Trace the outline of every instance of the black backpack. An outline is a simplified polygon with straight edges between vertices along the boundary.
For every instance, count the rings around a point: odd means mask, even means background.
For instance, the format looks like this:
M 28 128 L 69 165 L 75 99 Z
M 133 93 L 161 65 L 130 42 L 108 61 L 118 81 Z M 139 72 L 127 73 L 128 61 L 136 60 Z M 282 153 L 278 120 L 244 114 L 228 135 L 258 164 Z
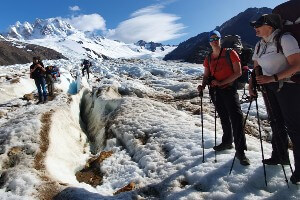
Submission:
M 277 14 L 281 16 L 282 22 L 283 23 L 282 34 L 287 33 L 287 32 L 292 34 L 298 42 L 298 45 L 300 45 L 300 1 L 298 0 L 290 0 L 275 7 L 272 12 L 273 14 Z
M 245 88 L 245 84 L 248 83 L 249 78 L 251 73 L 249 68 L 247 64 L 251 62 L 251 59 L 253 54 L 253 50 L 244 48 L 243 47 L 241 39 L 239 35 L 226 35 L 222 40 L 222 48 L 226 48 L 225 57 L 228 63 L 229 63 L 233 71 L 233 65 L 230 56 L 230 51 L 235 50 L 239 56 L 241 60 L 242 75 L 235 81 L 237 86 L 237 89 L 243 89 Z M 208 62 L 210 65 L 211 54 L 211 52 L 208 56 Z
M 298 0 L 291 0 L 277 6 L 273 9 L 272 13 L 281 15 L 283 26 L 281 31 L 275 36 L 275 40 L 277 43 L 277 52 L 283 52 L 282 46 L 281 43 L 281 37 L 285 34 L 291 34 L 297 41 L 300 48 L 300 1 Z M 297 73 L 291 77 L 291 80 L 297 83 L 300 83 L 300 72 Z
M 89 67 L 92 66 L 91 62 L 89 60 L 85 59 L 84 58 L 83 64 L 85 67 Z

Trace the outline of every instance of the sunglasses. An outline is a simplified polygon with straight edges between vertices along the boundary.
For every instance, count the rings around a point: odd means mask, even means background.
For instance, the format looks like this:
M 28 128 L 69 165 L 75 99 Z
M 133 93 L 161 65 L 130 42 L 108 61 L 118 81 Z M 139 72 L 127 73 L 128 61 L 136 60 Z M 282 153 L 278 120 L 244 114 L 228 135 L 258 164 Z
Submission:
M 255 28 L 259 28 L 263 26 L 265 24 L 261 23 L 258 23 L 253 26 Z
M 267 19 L 264 17 L 255 22 L 255 24 L 253 24 L 254 29 L 255 28 L 259 28 L 264 25 L 266 24 Z
M 212 42 L 217 41 L 221 38 L 217 37 L 214 37 L 216 38 L 209 38 L 209 42 Z

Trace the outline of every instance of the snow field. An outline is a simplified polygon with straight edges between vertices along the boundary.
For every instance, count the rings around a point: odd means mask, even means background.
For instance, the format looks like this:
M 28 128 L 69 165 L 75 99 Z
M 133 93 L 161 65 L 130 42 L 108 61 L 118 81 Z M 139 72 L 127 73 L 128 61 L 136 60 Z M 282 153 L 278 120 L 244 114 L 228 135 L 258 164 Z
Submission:
M 264 181 L 259 139 L 247 135 L 248 150 L 245 154 L 250 158 L 251 165 L 247 167 L 241 166 L 236 159 L 232 175 L 228 175 L 235 150 L 226 150 L 217 154 L 217 163 L 214 162 L 214 118 L 213 107 L 209 103 L 209 98 L 206 90 L 204 96 L 204 123 L 205 163 L 202 163 L 201 128 L 201 120 L 199 115 L 195 115 L 176 104 L 181 100 L 194 105 L 199 99 L 190 96 L 195 93 L 196 86 L 199 81 L 194 78 L 203 72 L 200 66 L 182 63 L 171 63 L 155 60 L 127 60 L 118 59 L 96 63 L 93 69 L 94 75 L 88 82 L 84 76 L 81 80 L 83 88 L 79 94 L 75 94 L 70 97 L 66 93 L 73 90 L 74 75 L 78 69 L 79 59 L 74 59 L 67 61 L 45 61 L 62 66 L 62 72 L 61 83 L 56 85 L 63 91 L 54 100 L 42 105 L 37 105 L 21 103 L 17 109 L 7 111 L 7 116 L 0 119 L 1 127 L 0 132 L 2 153 L 0 157 L 2 161 L 9 160 L 8 151 L 15 146 L 21 146 L 24 153 L 19 154 L 21 161 L 15 166 L 7 168 L 6 162 L 1 162 L 2 171 L 6 171 L 9 176 L 0 190 L 0 197 L 6 199 L 35 199 L 36 189 L 42 182 L 32 164 L 34 155 L 39 149 L 39 134 L 41 126 L 40 116 L 53 108 L 52 122 L 49 131 L 50 142 L 45 160 L 47 172 L 51 178 L 59 183 L 67 184 L 66 192 L 61 192 L 62 197 L 72 199 L 173 199 L 190 199 L 194 200 L 207 199 L 298 199 L 300 194 L 296 186 L 290 184 L 290 189 L 287 189 L 282 171 L 280 166 L 266 166 L 267 173 L 268 189 L 264 185 Z M 78 183 L 75 177 L 75 172 L 83 168 L 88 157 L 110 149 L 115 153 L 104 161 L 99 168 L 104 175 L 103 184 L 94 188 L 84 183 Z M 135 191 L 113 196 L 114 192 L 130 182 L 135 182 L 137 187 Z M 248 123 L 257 131 L 256 109 L 253 102 Z M 221 143 L 222 129 L 218 118 L 217 125 L 217 144 Z M 265 109 L 261 98 L 258 99 L 260 115 L 265 118 Z M 264 142 L 265 158 L 271 154 L 271 145 Z M 19 103 L 21 99 L 10 99 L 8 105 L 13 105 Z M 245 114 L 249 104 L 243 104 L 242 109 Z M 288 178 L 292 175 L 289 169 L 285 166 Z M 94 81 L 96 77 L 102 77 L 99 82 Z M 12 66 L 12 70 L 18 70 L 18 66 Z M 170 98 L 173 102 L 165 100 Z

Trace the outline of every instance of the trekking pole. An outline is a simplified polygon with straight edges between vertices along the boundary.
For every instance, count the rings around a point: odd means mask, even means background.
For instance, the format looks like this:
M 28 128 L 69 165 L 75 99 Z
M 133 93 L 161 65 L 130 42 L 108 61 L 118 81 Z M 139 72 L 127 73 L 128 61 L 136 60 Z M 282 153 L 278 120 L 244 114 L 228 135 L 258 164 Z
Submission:
M 269 120 L 274 122 L 274 124 L 277 130 L 277 132 L 279 131 L 276 118 L 274 116 L 273 110 L 272 110 L 270 101 L 269 100 L 267 93 L 266 95 L 266 91 L 265 87 L 262 86 L 262 90 L 263 90 L 262 92 L 266 107 L 267 107 L 267 112 L 269 116 Z M 281 162 L 281 166 L 284 174 L 285 180 L 285 182 L 287 183 L 288 189 L 289 187 L 288 180 L 287 178 L 285 169 L 283 164 Z M 293 175 L 293 170 L 290 162 L 289 164 L 290 168 Z M 283 161 L 283 159 L 284 158 L 280 157 L 280 160 Z M 277 145 L 278 145 L 277 141 L 276 144 Z M 281 137 L 280 133 L 279 136 Z M 281 142 L 283 143 L 282 140 Z M 272 119 L 273 117 L 273 120 Z
M 258 86 L 256 79 L 255 69 L 251 75 L 252 76 L 253 88 L 254 92 L 256 95 L 255 99 L 256 105 L 257 117 L 259 132 L 260 142 L 261 146 L 262 160 L 264 160 L 264 154 L 262 140 L 261 129 L 259 113 L 258 108 L 258 104 L 257 100 L 258 94 L 257 90 Z M 263 163 L 264 174 L 265 184 L 267 188 L 266 172 L 265 164 Z
M 257 117 L 259 132 L 260 141 L 262 157 L 262 160 L 264 160 L 264 156 L 262 140 L 261 129 L 259 113 L 258 108 L 258 101 L 257 103 L 258 92 L 257 92 L 259 85 L 257 83 L 256 79 L 256 75 L 255 70 L 254 70 L 251 75 L 252 79 L 253 87 L 253 92 L 257 95 L 254 98 L 256 103 L 256 107 Z M 264 174 L 265 184 L 267 188 L 266 172 L 266 170 L 264 162 L 263 163 Z
M 281 134 L 278 133 L 279 131 L 279 130 L 276 117 L 273 116 L 275 116 L 272 108 L 271 105 L 267 91 L 265 86 L 261 85 L 261 90 L 265 104 L 267 112 L 269 119 L 270 122 L 273 121 L 273 123 L 276 129 L 277 134 L 280 134 L 279 135 L 280 139 L 282 139 L 282 138 Z M 283 164 L 281 162 L 281 166 L 284 174 L 285 180 L 285 182 L 287 183 L 288 189 L 289 187 L 288 180 L 287 178 L 285 169 Z M 259 74 L 262 74 L 262 70 L 260 66 L 258 66 L 257 69 Z M 293 175 L 293 171 L 290 161 L 289 164 L 292 173 Z M 280 160 L 283 161 L 283 159 L 280 155 Z M 276 141 L 276 146 L 278 146 L 278 141 Z M 280 140 L 281 142 L 281 144 L 283 144 L 283 140 Z
M 247 97 L 245 86 L 243 89 L 243 93 L 241 98 L 240 101 L 241 104 L 247 102 L 249 99 L 248 95 Z
M 289 188 L 288 180 L 287 177 L 284 166 L 285 165 L 281 164 L 282 169 L 284 174 L 285 180 L 286 183 L 288 188 Z
M 200 93 L 199 94 L 200 98 L 200 102 L 201 112 L 200 110 L 201 114 L 200 112 L 201 116 L 201 123 L 202 139 L 202 147 L 203 153 L 202 151 L 203 155 L 202 162 L 203 163 L 205 162 L 204 157 L 204 142 L 203 131 L 204 133 L 203 128 L 203 91 L 202 89 Z
M 263 161 L 264 159 L 264 154 L 263 150 L 262 137 L 261 132 L 260 119 L 259 115 L 258 108 L 257 98 L 255 98 L 256 105 L 257 117 L 258 123 L 259 133 L 261 148 L 262 156 Z M 266 187 L 267 187 L 266 172 L 265 165 L 263 162 L 264 175 L 265 183 Z
M 249 104 L 249 105 L 246 115 L 243 125 L 243 129 L 244 131 L 245 127 L 248 115 L 251 107 L 252 101 L 252 99 Z M 234 164 L 236 156 L 236 154 L 235 154 L 233 159 L 229 174 L 230 175 L 232 171 Z
M 217 116 L 216 111 L 216 90 L 214 87 L 214 95 L 215 109 L 214 116 L 215 114 L 215 125 L 214 123 L 215 129 L 215 147 L 217 142 L 216 139 L 217 141 L 216 130 L 216 120 Z M 217 161 L 217 151 L 215 151 L 215 164 Z

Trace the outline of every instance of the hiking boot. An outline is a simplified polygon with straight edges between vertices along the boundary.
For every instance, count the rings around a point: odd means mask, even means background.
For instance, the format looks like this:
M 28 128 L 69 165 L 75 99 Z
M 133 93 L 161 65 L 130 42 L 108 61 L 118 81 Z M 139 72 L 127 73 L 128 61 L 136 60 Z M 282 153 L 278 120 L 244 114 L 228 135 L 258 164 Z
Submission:
M 248 158 L 246 157 L 244 152 L 236 152 L 236 158 L 240 160 L 240 164 L 244 166 L 250 165 L 250 162 Z
M 35 104 L 39 104 L 44 102 L 40 100 Z
M 290 163 L 289 159 L 285 159 L 282 161 L 279 160 L 281 159 L 272 157 L 268 159 L 264 159 L 263 162 L 262 160 L 263 164 L 270 165 L 276 165 L 280 164 L 285 165 L 289 165 Z
M 295 176 L 294 174 L 293 174 L 290 179 L 290 181 L 293 183 L 291 184 L 300 185 L 300 178 Z
M 214 150 L 217 151 L 222 151 L 228 149 L 232 149 L 233 147 L 233 145 L 232 144 L 228 144 L 220 143 L 222 144 L 213 147 Z
M 44 104 L 48 102 L 48 100 L 44 100 L 43 103 Z

